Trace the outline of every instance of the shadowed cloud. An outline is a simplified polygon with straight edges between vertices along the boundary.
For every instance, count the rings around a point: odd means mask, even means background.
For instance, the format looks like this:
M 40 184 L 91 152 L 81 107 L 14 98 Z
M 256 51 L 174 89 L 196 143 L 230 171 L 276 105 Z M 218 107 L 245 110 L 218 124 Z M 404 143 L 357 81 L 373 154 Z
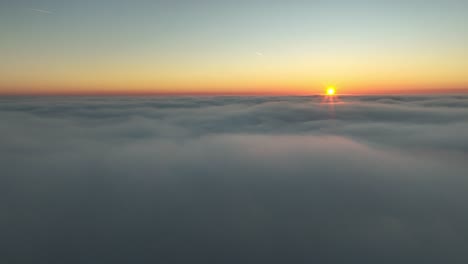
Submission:
M 0 260 L 10 263 L 343 263 L 467 263 L 468 211 L 465 204 L 467 199 L 468 113 L 466 96 L 381 96 L 377 97 L 342 97 L 337 104 L 323 104 L 320 97 L 118 97 L 112 98 L 72 97 L 0 98 L 0 158 L 2 173 L 0 188 L 0 210 L 1 246 L 5 251 Z

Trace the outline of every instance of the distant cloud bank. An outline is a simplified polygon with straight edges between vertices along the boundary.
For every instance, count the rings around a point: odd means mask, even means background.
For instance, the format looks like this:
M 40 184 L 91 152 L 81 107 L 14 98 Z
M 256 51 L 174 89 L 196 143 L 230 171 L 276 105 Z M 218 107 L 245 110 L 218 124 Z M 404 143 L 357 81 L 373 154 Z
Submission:
M 13 263 L 468 263 L 468 210 L 466 206 L 468 191 L 468 96 L 358 96 L 340 98 L 336 104 L 323 103 L 319 97 L 0 97 L 0 169 L 0 211 L 1 245 L 5 253 L 0 255 L 0 262 Z

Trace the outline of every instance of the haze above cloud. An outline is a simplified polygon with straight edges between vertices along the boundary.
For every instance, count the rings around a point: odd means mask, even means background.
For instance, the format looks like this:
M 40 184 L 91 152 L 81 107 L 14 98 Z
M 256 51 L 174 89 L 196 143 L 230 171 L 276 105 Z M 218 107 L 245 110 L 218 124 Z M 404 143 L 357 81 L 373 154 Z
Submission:
M 468 211 L 465 204 L 468 199 L 468 96 L 375 96 L 371 97 L 342 97 L 336 104 L 325 104 L 320 97 L 32 97 L 0 98 L 0 166 L 1 170 L 0 197 L 1 262 L 10 263 L 340 263 L 467 263 Z

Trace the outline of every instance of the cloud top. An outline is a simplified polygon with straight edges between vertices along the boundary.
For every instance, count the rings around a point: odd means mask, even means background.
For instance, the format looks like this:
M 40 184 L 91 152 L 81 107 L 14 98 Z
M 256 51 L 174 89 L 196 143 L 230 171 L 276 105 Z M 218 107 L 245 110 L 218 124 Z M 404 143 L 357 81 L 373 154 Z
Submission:
M 8 250 L 0 258 L 6 262 L 63 263 L 129 263 L 315 263 L 465 263 L 468 259 L 466 239 L 468 215 L 465 204 L 467 198 L 468 113 L 466 96 L 381 96 L 377 97 L 344 97 L 336 104 L 324 104 L 320 97 L 107 97 L 0 98 L 0 151 L 2 174 L 0 193 L 2 247 Z

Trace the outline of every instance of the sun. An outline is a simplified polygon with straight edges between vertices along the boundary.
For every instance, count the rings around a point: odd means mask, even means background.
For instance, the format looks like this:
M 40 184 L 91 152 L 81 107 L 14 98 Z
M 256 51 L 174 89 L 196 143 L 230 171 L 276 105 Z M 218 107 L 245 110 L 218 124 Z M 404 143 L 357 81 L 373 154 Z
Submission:
M 326 95 L 331 96 L 335 95 L 336 91 L 335 87 L 330 86 L 328 87 L 327 87 L 326 91 Z

